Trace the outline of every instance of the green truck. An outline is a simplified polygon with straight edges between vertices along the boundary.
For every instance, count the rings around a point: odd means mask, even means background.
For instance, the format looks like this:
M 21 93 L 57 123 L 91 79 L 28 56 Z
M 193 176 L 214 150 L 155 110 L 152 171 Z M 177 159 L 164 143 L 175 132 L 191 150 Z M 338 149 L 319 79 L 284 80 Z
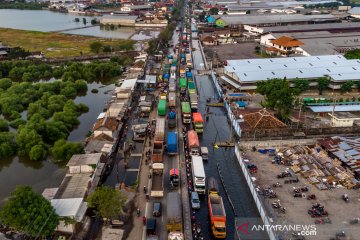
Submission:
M 190 94 L 192 93 L 196 93 L 196 89 L 195 84 L 194 82 L 188 82 L 188 90 Z
M 181 102 L 182 113 L 183 123 L 186 124 L 190 124 L 191 122 L 191 110 L 190 103 L 188 102 Z
M 187 79 L 185 78 L 181 78 L 180 77 L 179 82 L 180 91 L 185 91 L 187 87 Z
M 166 99 L 161 99 L 160 101 L 159 99 L 158 108 L 158 115 L 161 116 L 165 116 L 166 114 Z

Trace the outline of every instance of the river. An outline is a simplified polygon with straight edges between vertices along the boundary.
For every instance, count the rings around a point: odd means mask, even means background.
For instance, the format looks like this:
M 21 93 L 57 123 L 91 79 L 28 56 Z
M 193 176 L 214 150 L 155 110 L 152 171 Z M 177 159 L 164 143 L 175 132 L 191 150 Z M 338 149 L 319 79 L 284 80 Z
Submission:
M 94 18 L 100 19 L 102 17 L 88 17 L 71 14 L 50 11 L 48 10 L 26 10 L 4 9 L 0 9 L 0 27 L 4 28 L 8 28 L 26 30 L 42 31 L 44 32 L 59 31 L 67 34 L 71 34 L 91 36 L 107 38 L 124 39 L 145 40 L 150 39 L 159 34 L 159 30 L 152 29 L 148 30 L 139 29 L 128 27 L 120 27 L 113 30 L 103 27 L 97 26 L 91 26 L 91 21 Z M 83 18 L 87 19 L 87 26 L 91 27 L 67 31 L 62 30 L 79 28 L 84 26 L 82 19 Z M 80 22 L 75 22 L 75 18 L 80 18 Z
M 0 159 L 0 181 L 1 185 L 0 190 L 0 205 L 7 197 L 12 190 L 18 185 L 28 185 L 33 187 L 37 192 L 41 193 L 45 188 L 52 187 L 58 187 L 66 173 L 67 170 L 65 166 L 54 164 L 50 159 L 40 162 L 35 162 L 25 158 L 16 157 L 12 158 L 4 159 Z M 99 113 L 101 113 L 106 103 L 111 98 L 111 92 L 115 87 L 113 81 L 108 81 L 106 82 L 95 82 L 87 84 L 88 90 L 86 96 L 78 96 L 75 100 L 76 103 L 85 103 L 89 108 L 89 112 L 83 114 L 79 117 L 80 125 L 69 134 L 68 141 L 83 141 L 95 122 Z M 100 91 L 97 93 L 91 93 L 91 90 L 96 88 Z

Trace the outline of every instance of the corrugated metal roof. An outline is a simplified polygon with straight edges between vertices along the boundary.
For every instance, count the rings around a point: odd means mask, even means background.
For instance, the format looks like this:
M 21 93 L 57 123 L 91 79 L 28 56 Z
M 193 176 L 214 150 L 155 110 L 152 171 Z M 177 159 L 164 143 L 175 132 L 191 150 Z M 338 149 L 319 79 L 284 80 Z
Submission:
M 360 111 L 360 105 L 337 105 L 336 104 L 334 112 L 347 112 L 356 111 Z M 310 106 L 309 108 L 314 112 L 332 112 L 333 110 L 333 106 Z

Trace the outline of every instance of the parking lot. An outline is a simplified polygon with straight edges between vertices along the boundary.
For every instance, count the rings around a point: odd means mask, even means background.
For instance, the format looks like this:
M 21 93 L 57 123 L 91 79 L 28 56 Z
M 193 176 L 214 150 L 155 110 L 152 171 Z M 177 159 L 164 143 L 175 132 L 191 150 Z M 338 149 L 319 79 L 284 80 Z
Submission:
M 223 62 L 227 60 L 242 59 L 255 58 L 259 58 L 260 56 L 255 53 L 255 48 L 258 44 L 254 42 L 241 42 L 243 43 L 233 44 L 229 44 L 214 46 L 204 46 L 204 50 L 207 58 L 212 59 L 215 55 L 219 57 L 219 60 Z
M 319 190 L 314 186 L 310 184 L 299 174 L 293 174 L 292 178 L 299 178 L 299 183 L 284 184 L 285 180 L 290 178 L 277 179 L 277 175 L 288 168 L 284 165 L 272 164 L 272 157 L 267 154 L 263 154 L 249 150 L 245 154 L 244 159 L 248 159 L 250 163 L 255 164 L 258 168 L 256 173 L 253 174 L 257 186 L 261 189 L 267 187 L 271 187 L 278 196 L 274 198 L 263 197 L 267 209 L 271 218 L 278 224 L 292 224 L 311 225 L 321 218 L 313 218 L 307 213 L 314 203 L 320 203 L 329 214 L 328 216 L 332 223 L 316 224 L 316 236 L 306 236 L 305 239 L 324 240 L 333 238 L 336 232 L 345 231 L 346 235 L 352 237 L 347 239 L 360 239 L 358 235 L 359 224 L 350 224 L 351 219 L 360 217 L 359 193 L 358 190 L 349 190 L 341 187 L 330 190 Z M 294 187 L 303 187 L 308 186 L 309 191 L 304 193 L 305 198 L 299 197 L 294 198 Z M 272 207 L 272 203 L 278 200 L 279 199 L 282 206 L 286 209 L 286 213 L 282 213 Z M 349 197 L 349 202 L 345 202 L 341 197 L 345 192 Z M 291 235 L 291 232 L 285 233 L 279 233 L 288 240 Z M 316 200 L 308 200 L 307 196 L 315 193 Z M 273 184 L 279 182 L 283 187 L 273 187 Z

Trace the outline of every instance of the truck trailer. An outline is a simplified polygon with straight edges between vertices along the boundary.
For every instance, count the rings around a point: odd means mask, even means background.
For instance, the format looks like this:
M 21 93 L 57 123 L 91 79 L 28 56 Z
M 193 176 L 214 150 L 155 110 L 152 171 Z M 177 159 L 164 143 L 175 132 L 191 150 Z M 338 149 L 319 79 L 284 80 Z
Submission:
M 167 195 L 167 222 L 166 226 L 168 231 L 171 232 L 182 232 L 183 227 L 182 226 L 182 211 L 181 198 L 179 193 L 177 192 L 169 192 Z
M 165 118 L 158 118 L 156 122 L 156 126 L 154 139 L 152 153 L 151 160 L 154 162 L 162 162 L 163 160 L 164 139 L 165 123 Z
M 168 132 L 167 139 L 167 153 L 170 155 L 176 155 L 178 152 L 178 139 L 177 132 Z
M 214 236 L 214 237 L 224 239 L 226 238 L 226 214 L 222 198 L 219 194 L 218 186 L 217 182 L 214 178 L 210 178 L 208 184 L 209 189 L 208 194 L 208 206 L 210 219 L 211 229 Z
M 189 130 L 187 134 L 188 147 L 189 149 L 190 155 L 199 155 L 200 153 L 200 146 L 199 142 L 198 135 L 195 130 Z
M 191 110 L 189 102 L 182 102 L 181 105 L 182 109 L 182 113 L 183 123 L 186 124 L 190 124 L 191 122 Z
M 158 115 L 161 116 L 165 116 L 166 114 L 166 99 L 160 99 L 158 105 Z
M 150 195 L 152 197 L 163 197 L 164 195 L 164 178 L 163 180 L 164 173 L 163 175 L 164 168 L 164 164 L 162 163 L 153 163 L 152 166 L 151 188 Z
M 174 92 L 170 92 L 168 96 L 168 104 L 169 108 L 176 108 L 176 93 Z
M 202 157 L 197 155 L 192 155 L 191 157 L 192 161 L 192 165 L 191 163 L 192 168 L 192 172 L 194 189 L 199 194 L 205 194 L 206 188 L 206 180 L 204 167 Z
M 197 111 L 198 107 L 198 95 L 194 92 L 189 94 L 190 100 L 191 110 L 196 111 Z

